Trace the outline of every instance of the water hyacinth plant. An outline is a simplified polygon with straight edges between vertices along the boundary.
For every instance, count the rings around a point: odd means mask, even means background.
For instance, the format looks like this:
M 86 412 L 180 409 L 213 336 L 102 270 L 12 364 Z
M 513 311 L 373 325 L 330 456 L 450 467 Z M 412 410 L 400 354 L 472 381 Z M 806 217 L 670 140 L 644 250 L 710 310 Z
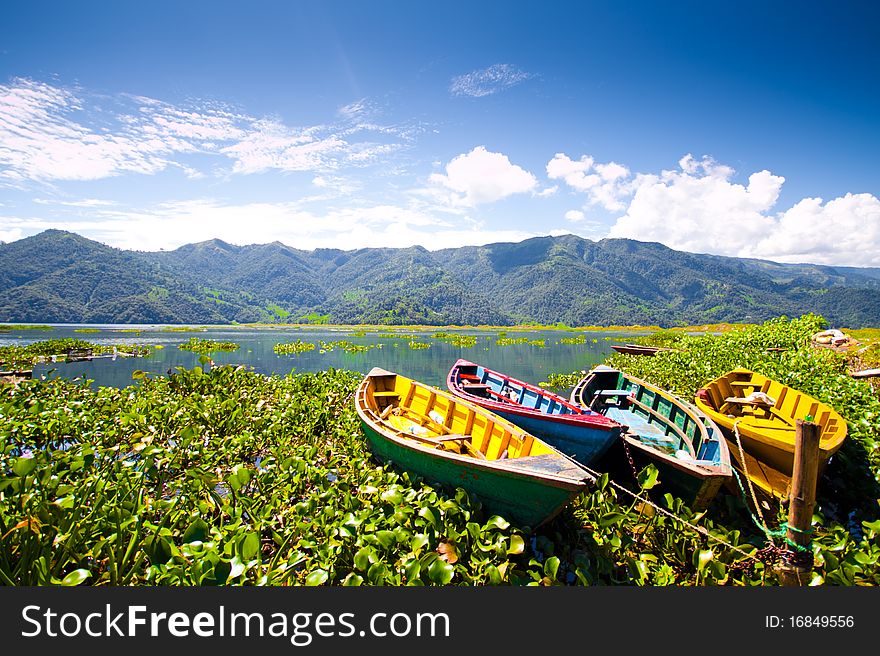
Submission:
M 232 342 L 222 342 L 214 340 L 192 337 L 185 343 L 178 345 L 179 349 L 202 354 L 206 354 L 214 352 L 229 352 L 237 350 L 240 348 L 239 344 Z
M 301 340 L 296 340 L 295 342 L 279 343 L 274 345 L 273 350 L 276 354 L 282 355 L 291 354 L 297 354 L 314 350 L 316 347 L 315 343 L 305 342 Z

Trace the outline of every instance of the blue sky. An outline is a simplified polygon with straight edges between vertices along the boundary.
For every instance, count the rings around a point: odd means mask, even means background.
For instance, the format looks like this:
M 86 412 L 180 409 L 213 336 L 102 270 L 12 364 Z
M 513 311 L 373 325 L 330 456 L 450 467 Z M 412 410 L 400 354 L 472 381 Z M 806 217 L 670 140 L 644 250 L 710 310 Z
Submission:
M 880 42 L 875 36 L 880 12 L 873 3 L 444 2 L 33 2 L 0 11 L 0 240 L 13 241 L 50 228 L 66 229 L 113 246 L 156 251 L 216 237 L 238 244 L 281 242 L 299 248 L 421 245 L 431 249 L 571 233 L 591 239 L 622 237 L 663 243 L 680 250 L 796 262 L 880 266 Z

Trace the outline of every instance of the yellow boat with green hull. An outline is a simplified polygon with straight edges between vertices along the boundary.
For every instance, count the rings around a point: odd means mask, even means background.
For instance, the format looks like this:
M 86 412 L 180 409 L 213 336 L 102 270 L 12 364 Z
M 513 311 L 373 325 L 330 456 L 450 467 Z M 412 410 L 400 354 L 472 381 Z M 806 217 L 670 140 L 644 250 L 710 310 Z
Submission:
M 356 390 L 355 407 L 371 451 L 376 458 L 417 474 L 429 481 L 466 489 L 480 500 L 487 511 L 500 515 L 521 527 L 534 528 L 552 519 L 573 497 L 586 490 L 595 479 L 587 470 L 546 443 L 497 415 L 444 391 L 379 368 L 373 368 Z

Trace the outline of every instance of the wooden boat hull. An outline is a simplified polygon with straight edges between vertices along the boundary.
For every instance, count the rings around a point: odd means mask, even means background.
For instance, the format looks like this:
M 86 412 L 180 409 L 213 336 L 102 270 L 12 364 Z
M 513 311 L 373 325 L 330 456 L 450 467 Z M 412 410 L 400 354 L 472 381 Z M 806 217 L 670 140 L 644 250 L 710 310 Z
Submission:
M 638 471 L 649 463 L 657 466 L 661 488 L 686 501 L 694 511 L 706 508 L 723 485 L 729 482 L 733 474 L 729 450 L 720 427 L 694 406 L 664 390 L 618 370 L 604 365 L 595 368 L 577 383 L 570 396 L 572 403 L 597 409 L 624 425 L 623 444 Z
M 621 429 L 620 425 L 598 413 L 577 406 L 560 396 L 541 388 L 510 377 L 464 359 L 459 359 L 450 370 L 447 380 L 447 387 L 454 395 L 491 411 L 541 439 L 579 462 L 589 466 L 595 464 L 620 437 Z M 504 389 L 517 390 L 517 398 L 511 399 L 504 396 Z
M 444 392 L 381 369 L 374 369 L 363 380 L 356 393 L 355 405 L 370 451 L 379 461 L 392 464 L 424 478 L 429 482 L 463 488 L 476 497 L 488 512 L 500 515 L 521 527 L 535 528 L 551 520 L 576 495 L 586 490 L 593 480 L 589 473 L 553 448 L 498 416 Z M 435 411 L 442 421 L 433 423 L 433 428 L 427 437 L 408 433 L 401 423 L 395 423 L 389 409 L 405 409 L 428 416 Z M 450 438 L 443 427 L 457 435 L 450 444 L 465 444 L 467 448 L 446 450 L 446 442 L 437 445 L 430 441 Z M 469 454 L 477 449 L 484 455 L 479 458 Z
M 0 371 L 0 383 L 12 383 L 14 384 L 20 381 L 30 379 L 32 378 L 32 370 L 7 370 L 5 371 Z
M 655 347 L 632 344 L 625 344 L 623 345 L 611 345 L 612 349 L 620 353 L 632 355 L 639 355 L 652 356 L 661 350 L 659 347 Z
M 797 419 L 805 420 L 809 417 L 820 426 L 819 475 L 823 471 L 830 459 L 842 445 L 847 433 L 847 423 L 832 407 L 796 390 L 759 374 L 740 367 L 710 382 L 697 392 L 695 404 L 721 427 L 728 441 L 737 469 L 747 475 L 757 487 L 770 496 L 783 499 L 789 495 L 793 463 Z M 748 397 L 767 394 L 774 403 L 768 404 L 744 402 Z M 740 455 L 740 443 L 746 459 Z

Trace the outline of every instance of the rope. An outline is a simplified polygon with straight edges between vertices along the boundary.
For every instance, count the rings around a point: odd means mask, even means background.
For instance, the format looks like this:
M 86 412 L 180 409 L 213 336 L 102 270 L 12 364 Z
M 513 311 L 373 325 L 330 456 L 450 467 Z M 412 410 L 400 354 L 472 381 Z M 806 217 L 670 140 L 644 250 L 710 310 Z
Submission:
M 614 488 L 630 496 L 635 499 L 647 504 L 663 515 L 680 523 L 708 540 L 717 542 L 742 555 L 751 560 L 757 560 L 754 554 L 748 552 L 732 544 L 721 538 L 711 535 L 705 527 L 698 526 L 670 512 L 654 503 L 649 499 L 633 492 L 609 479 L 609 484 Z M 595 471 L 580 463 L 578 464 L 597 479 L 603 474 Z
M 750 477 L 748 473 L 744 450 L 742 446 L 740 432 L 739 434 L 738 425 L 741 419 L 737 419 L 733 425 L 733 429 L 736 439 L 737 446 L 740 454 L 740 460 L 751 495 L 752 501 L 760 519 L 759 527 L 763 530 L 770 543 L 775 546 L 774 536 L 767 526 Z M 737 480 L 742 490 L 742 486 L 737 474 Z M 752 515 L 753 520 L 756 518 Z
M 784 538 L 784 543 L 798 553 L 812 553 L 812 543 L 806 546 L 796 543 L 787 536 L 789 530 L 803 535 L 811 535 L 815 532 L 812 527 L 806 530 L 792 526 L 785 522 L 781 523 L 778 529 L 773 530 L 768 527 L 762 513 L 750 478 L 748 474 L 747 467 L 738 427 L 739 419 L 733 425 L 735 436 L 741 459 L 743 469 L 751 494 L 754 505 L 758 513 L 760 520 L 752 513 L 749 513 L 753 521 L 766 535 L 771 545 L 775 546 L 774 538 Z M 733 472 L 742 493 L 746 496 L 739 474 L 734 467 Z

